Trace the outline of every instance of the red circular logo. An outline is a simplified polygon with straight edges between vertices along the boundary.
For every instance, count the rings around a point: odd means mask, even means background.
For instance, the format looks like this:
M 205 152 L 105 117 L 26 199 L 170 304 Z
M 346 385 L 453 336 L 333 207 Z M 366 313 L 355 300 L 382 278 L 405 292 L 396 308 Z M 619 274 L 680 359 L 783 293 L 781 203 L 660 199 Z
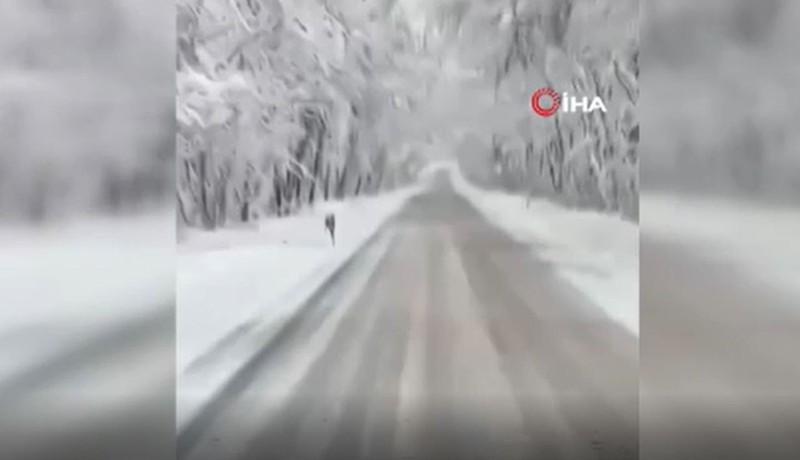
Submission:
M 556 91 L 548 87 L 542 87 L 533 93 L 531 100 L 531 108 L 539 115 L 545 117 L 552 116 L 557 111 L 560 106 L 560 97 Z M 552 100 L 550 106 L 546 108 L 542 106 L 541 99 L 546 96 Z

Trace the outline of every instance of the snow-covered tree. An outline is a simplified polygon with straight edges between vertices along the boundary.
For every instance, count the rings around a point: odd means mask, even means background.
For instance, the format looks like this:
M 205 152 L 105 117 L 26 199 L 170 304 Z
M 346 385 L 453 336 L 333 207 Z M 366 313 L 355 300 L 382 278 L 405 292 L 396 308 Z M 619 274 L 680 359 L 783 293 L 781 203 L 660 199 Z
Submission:
M 494 86 L 494 105 L 508 108 L 496 114 L 506 122 L 485 135 L 495 171 L 494 185 L 515 189 L 526 188 L 530 194 L 545 193 L 575 205 L 589 206 L 620 213 L 635 218 L 638 212 L 638 123 L 635 110 L 638 97 L 638 1 L 566 0 L 526 1 L 510 0 L 506 2 L 476 2 L 462 27 L 461 37 L 468 37 L 460 53 L 468 56 L 492 78 Z M 545 86 L 577 96 L 601 97 L 608 109 L 607 113 L 596 111 L 584 114 L 558 112 L 550 118 L 540 119 L 531 115 L 528 104 L 533 90 Z M 479 30 L 490 31 L 494 39 L 481 44 Z
M 401 24 L 388 30 L 370 24 L 376 13 L 388 21 L 391 10 L 373 9 L 358 2 L 325 2 L 314 0 L 179 0 L 178 9 L 177 117 L 178 121 L 178 200 L 183 223 L 214 228 L 229 222 L 245 222 L 259 215 L 285 215 L 316 201 L 374 192 L 409 181 L 411 171 L 402 171 L 409 166 L 396 158 L 404 156 L 404 142 L 390 142 L 384 134 L 402 90 L 381 79 L 394 73 L 410 38 Z
M 800 69 L 797 65 L 796 27 L 800 16 L 800 3 L 792 0 L 767 0 L 756 2 L 741 0 L 710 0 L 699 2 L 688 0 L 660 0 L 650 2 L 646 11 L 642 53 L 647 60 L 642 84 L 644 88 L 639 110 L 647 130 L 642 142 L 642 171 L 644 184 L 650 190 L 678 190 L 682 192 L 747 196 L 751 198 L 796 202 L 800 192 L 800 130 L 800 105 L 791 97 L 800 83 Z
M 453 153 L 467 132 L 486 143 L 485 151 L 494 183 L 527 193 L 549 193 L 579 204 L 635 215 L 638 188 L 637 123 L 634 108 L 638 95 L 637 0 L 444 1 L 394 0 L 367 2 L 352 0 L 180 0 L 178 4 L 178 198 L 184 223 L 212 228 L 231 222 L 249 221 L 255 215 L 285 215 L 321 199 L 339 198 L 391 188 L 411 179 L 423 156 L 435 155 L 431 146 Z M 546 84 L 563 91 L 602 96 L 610 109 L 607 114 L 559 115 L 547 120 L 534 120 L 528 104 L 532 90 Z
M 174 94 L 173 77 L 173 18 L 158 0 L 66 0 L 55 2 L 40 0 L 9 0 L 0 2 L 0 172 L 0 219 L 39 221 L 57 219 L 78 214 L 135 211 L 154 204 L 161 205 L 172 196 L 174 120 L 172 105 Z

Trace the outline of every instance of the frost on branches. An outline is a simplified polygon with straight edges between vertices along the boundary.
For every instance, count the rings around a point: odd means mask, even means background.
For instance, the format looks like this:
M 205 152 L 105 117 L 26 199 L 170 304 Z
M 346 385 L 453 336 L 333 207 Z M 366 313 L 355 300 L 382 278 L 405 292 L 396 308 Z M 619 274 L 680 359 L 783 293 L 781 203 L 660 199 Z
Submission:
M 57 2 L 12 0 L 0 2 L 0 174 L 0 222 L 53 223 L 85 215 L 135 213 L 153 207 L 162 207 L 173 195 L 173 84 L 172 15 L 166 14 L 161 0 L 62 0 Z
M 376 136 L 398 92 L 387 89 L 375 75 L 393 67 L 391 50 L 380 45 L 392 43 L 385 31 L 371 30 L 355 8 L 346 15 L 326 2 L 305 0 L 182 0 L 178 2 L 177 122 L 177 160 L 179 221 L 186 225 L 213 229 L 230 223 L 247 222 L 260 216 L 283 216 L 321 200 L 338 199 L 388 189 L 410 180 L 419 164 L 403 145 L 388 145 Z
M 470 176 L 487 184 L 526 194 L 551 196 L 570 205 L 594 208 L 621 214 L 634 219 L 638 218 L 638 152 L 639 129 L 635 108 L 638 97 L 638 0 L 613 1 L 599 0 L 544 0 L 539 2 L 511 0 L 507 2 L 485 3 L 481 14 L 475 14 L 465 28 L 496 31 L 497 38 L 479 61 L 493 78 L 495 105 L 513 105 L 504 115 L 506 127 L 484 134 L 489 154 L 483 163 L 472 158 Z M 552 87 L 559 93 L 602 98 L 609 112 L 567 113 L 560 111 L 548 118 L 531 117 L 530 108 L 514 101 L 529 101 L 533 91 L 542 86 Z M 464 45 L 473 49 L 481 47 L 480 38 Z
M 636 218 L 638 190 L 638 124 L 634 109 L 638 96 L 638 1 L 576 0 L 450 0 L 436 1 L 410 0 L 180 0 L 178 7 L 178 198 L 181 223 L 210 229 L 263 216 L 284 216 L 321 200 L 336 199 L 387 190 L 412 180 L 424 159 L 457 155 L 470 178 L 521 193 L 551 196 L 573 205 L 594 207 Z M 610 111 L 562 115 L 537 120 L 527 104 L 534 89 L 546 85 L 581 96 L 600 96 Z

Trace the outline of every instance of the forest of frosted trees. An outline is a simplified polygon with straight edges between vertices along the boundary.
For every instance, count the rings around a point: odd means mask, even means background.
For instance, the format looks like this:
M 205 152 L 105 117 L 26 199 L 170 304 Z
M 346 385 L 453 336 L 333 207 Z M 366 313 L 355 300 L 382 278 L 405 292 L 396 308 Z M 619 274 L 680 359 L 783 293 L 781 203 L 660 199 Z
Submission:
M 283 216 L 319 201 L 376 193 L 409 182 L 421 164 L 412 148 L 380 134 L 392 128 L 392 113 L 409 100 L 398 88 L 389 88 L 392 72 L 403 57 L 410 37 L 402 27 L 382 27 L 369 18 L 375 12 L 355 1 L 345 14 L 330 2 L 303 0 L 182 0 L 178 2 L 177 122 L 177 195 L 180 223 L 209 229 L 262 216 Z
M 381 192 L 411 182 L 426 160 L 447 151 L 464 159 L 461 164 L 473 180 L 515 192 L 559 197 L 571 205 L 593 207 L 636 217 L 638 189 L 638 126 L 633 108 L 638 96 L 637 1 L 611 2 L 590 0 L 492 1 L 455 0 L 432 2 L 413 0 L 349 1 L 293 0 L 182 0 L 178 1 L 177 124 L 177 197 L 180 223 L 210 229 L 263 216 L 283 216 L 319 201 Z M 535 120 L 529 109 L 530 93 L 544 84 L 580 95 L 599 95 L 607 101 L 609 113 L 561 114 L 546 120 Z
M 793 0 L 708 0 L 700 2 L 691 0 L 650 1 L 645 12 L 642 40 L 643 72 L 640 114 L 645 131 L 642 143 L 642 178 L 647 190 L 698 194 L 731 195 L 760 200 L 797 201 L 800 191 L 800 106 L 795 95 L 800 81 L 800 69 L 797 46 L 797 25 L 800 20 L 800 2 Z
M 719 189 L 775 197 L 796 195 L 800 183 L 797 150 L 798 105 L 786 99 L 798 77 L 796 68 L 784 65 L 793 53 L 793 21 L 800 16 L 797 2 L 783 0 L 694 2 L 687 0 L 642 4 L 637 0 L 375 0 L 178 0 L 176 21 L 154 0 L 131 3 L 123 0 L 59 1 L 32 0 L 0 3 L 0 136 L 0 216 L 39 221 L 82 210 L 86 212 L 134 209 L 169 196 L 175 183 L 179 223 L 210 229 L 263 216 L 287 215 L 317 201 L 374 193 L 410 183 L 428 158 L 455 153 L 472 181 L 523 195 L 546 196 L 569 205 L 637 216 L 639 114 L 646 130 L 641 149 L 645 188 Z M 546 85 L 581 96 L 602 96 L 609 113 L 565 114 L 540 119 L 531 113 L 528 101 L 533 90 Z M 646 89 L 639 101 L 640 34 Z
M 635 109 L 638 97 L 639 53 L 639 1 L 565 0 L 534 1 L 512 0 L 507 2 L 483 2 L 483 14 L 475 14 L 462 27 L 473 34 L 470 40 L 460 33 L 462 53 L 470 53 L 476 58 L 493 86 L 494 117 L 503 121 L 490 132 L 481 132 L 480 150 L 491 154 L 477 153 L 484 161 L 473 162 L 473 177 L 486 183 L 522 193 L 547 196 L 571 206 L 595 208 L 636 218 L 638 214 L 638 154 L 639 126 Z M 550 118 L 532 118 L 527 103 L 532 91 L 543 86 L 581 97 L 601 96 L 609 112 L 571 113 L 558 112 Z M 482 50 L 483 54 L 475 56 L 474 49 Z
M 162 206 L 171 198 L 174 185 L 174 70 L 174 28 L 171 15 L 166 13 L 160 0 L 13 0 L 0 2 L 0 174 L 0 221 L 51 222 L 76 215 L 134 212 L 154 206 Z

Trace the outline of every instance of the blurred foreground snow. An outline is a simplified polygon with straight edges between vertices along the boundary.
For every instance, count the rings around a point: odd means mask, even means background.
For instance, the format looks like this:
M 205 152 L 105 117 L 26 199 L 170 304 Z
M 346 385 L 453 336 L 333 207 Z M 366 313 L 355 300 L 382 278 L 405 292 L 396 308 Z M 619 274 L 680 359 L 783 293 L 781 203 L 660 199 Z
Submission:
M 7 308 L 0 309 L 0 339 L 3 345 L 0 360 L 0 382 L 27 367 L 34 367 L 45 359 L 141 318 L 168 312 L 174 296 L 172 276 L 174 270 L 172 209 L 133 217 L 84 219 L 57 227 L 36 228 L 14 227 L 0 229 L 0 304 Z
M 28 459 L 173 459 L 174 379 L 173 331 L 175 217 L 172 202 L 174 183 L 174 6 L 155 0 L 65 0 L 57 1 L 6 0 L 0 6 L 0 222 L 0 458 Z
M 749 277 L 754 277 L 785 294 L 800 296 L 800 208 L 785 205 L 719 198 L 682 197 L 668 194 L 644 194 L 642 198 L 642 228 L 643 234 L 686 244 L 704 256 L 729 264 Z

